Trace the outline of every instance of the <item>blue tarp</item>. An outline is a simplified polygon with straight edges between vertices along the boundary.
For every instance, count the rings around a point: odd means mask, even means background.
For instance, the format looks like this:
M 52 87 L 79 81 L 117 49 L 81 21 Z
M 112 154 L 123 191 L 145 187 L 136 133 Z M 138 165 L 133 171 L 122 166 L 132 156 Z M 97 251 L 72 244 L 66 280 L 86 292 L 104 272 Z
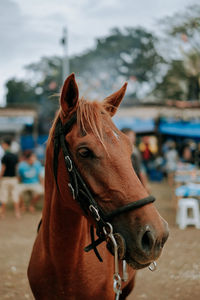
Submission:
M 176 188 L 176 192 L 175 190 L 176 196 L 183 197 L 189 197 L 193 196 L 198 197 L 200 196 L 200 184 L 190 183 L 189 184 L 180 186 L 181 187 Z
M 155 129 L 155 121 L 152 119 L 145 119 L 130 117 L 114 117 L 113 120 L 115 124 L 120 130 L 125 127 L 131 128 L 133 130 L 137 133 L 150 132 L 154 131 Z
M 165 120 L 161 120 L 160 124 L 159 125 L 159 132 L 163 134 L 179 136 L 195 138 L 200 138 L 200 120 L 196 121 L 177 121 Z
M 21 147 L 23 151 L 28 149 L 31 150 L 29 149 L 34 149 L 36 145 L 37 143 L 37 145 L 41 145 L 45 147 L 47 139 L 48 139 L 48 136 L 44 135 L 40 136 L 38 136 L 37 141 L 34 141 L 34 139 L 33 135 L 24 135 L 23 137 L 22 135 L 20 141 Z

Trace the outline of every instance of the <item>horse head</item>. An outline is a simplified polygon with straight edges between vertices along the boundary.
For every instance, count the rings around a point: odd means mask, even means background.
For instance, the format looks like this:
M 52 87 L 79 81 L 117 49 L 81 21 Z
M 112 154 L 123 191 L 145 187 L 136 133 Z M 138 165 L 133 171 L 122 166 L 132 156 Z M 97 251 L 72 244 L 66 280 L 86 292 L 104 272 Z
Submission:
M 112 225 L 114 232 L 119 236 L 123 246 L 123 256 L 133 269 L 137 269 L 145 267 L 160 256 L 163 246 L 167 239 L 168 235 L 168 228 L 167 224 L 159 214 L 151 201 L 147 201 L 142 205 L 137 206 L 141 199 L 149 199 L 148 194 L 135 173 L 133 169 L 131 160 L 132 146 L 127 136 L 117 129 L 112 120 L 125 94 L 127 83 L 124 84 L 121 89 L 108 97 L 102 102 L 91 102 L 79 98 L 79 90 L 73 73 L 66 80 L 62 89 L 60 100 L 60 109 L 58 115 L 61 124 L 61 128 L 71 121 L 75 113 L 76 117 L 69 127 L 66 134 L 64 134 L 64 142 L 69 152 L 74 165 L 84 181 L 90 192 L 90 196 L 94 199 L 98 206 L 105 216 L 113 216 L 109 221 Z M 67 171 L 64 162 L 63 154 L 60 154 L 58 163 L 57 182 L 61 197 L 64 206 L 81 214 L 83 214 L 73 197 L 67 203 L 64 199 L 69 190 L 74 190 L 75 186 L 66 185 L 66 175 Z M 94 223 L 88 208 L 86 206 L 86 211 L 89 223 Z M 112 252 L 111 244 L 108 240 L 108 249 Z M 58 121 L 58 117 L 55 122 L 54 130 Z M 135 204 L 137 209 L 132 209 Z M 126 208 L 120 211 L 121 207 Z M 112 214 L 113 211 L 118 213 Z

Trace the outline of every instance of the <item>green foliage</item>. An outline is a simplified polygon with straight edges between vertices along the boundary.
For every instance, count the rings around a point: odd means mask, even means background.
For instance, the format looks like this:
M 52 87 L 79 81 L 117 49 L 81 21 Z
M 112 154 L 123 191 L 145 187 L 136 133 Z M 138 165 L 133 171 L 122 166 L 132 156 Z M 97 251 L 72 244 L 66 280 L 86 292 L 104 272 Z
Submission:
M 39 100 L 38 106 L 39 120 L 39 131 L 44 134 L 48 132 L 49 128 L 54 117 L 55 113 L 58 108 L 58 97 L 62 84 L 62 61 L 60 57 L 52 56 L 54 57 L 45 57 L 41 58 L 39 62 L 28 65 L 26 68 L 32 75 L 31 82 L 35 84 L 35 92 Z
M 200 5 L 199 6 L 198 4 L 187 7 L 185 11 L 181 11 L 177 13 L 171 17 L 167 17 L 163 23 L 163 19 L 162 22 L 163 26 L 164 25 L 166 33 L 171 36 L 175 37 L 179 37 L 181 36 L 184 41 L 184 36 L 182 35 L 186 35 L 186 38 L 195 39 L 196 39 L 195 35 L 200 33 Z M 197 38 L 196 42 L 200 42 Z
M 162 80 L 161 83 L 158 83 L 154 91 L 154 95 L 155 95 L 160 99 L 165 99 L 186 100 L 185 97 L 186 83 L 185 76 L 185 72 L 183 64 L 183 62 L 179 60 L 173 60 L 170 65 L 167 73 Z
M 200 100 L 200 5 L 195 5 L 187 8 L 185 12 L 180 12 L 171 17 L 169 17 L 161 21 L 164 28 L 165 36 L 168 39 L 163 42 L 170 45 L 170 51 L 167 52 L 168 66 L 168 70 L 163 78 L 162 82 L 157 85 L 155 89 L 154 94 L 162 98 L 168 98 L 182 100 Z
M 33 104 L 38 102 L 38 99 L 35 94 L 34 89 L 28 82 L 16 80 L 17 79 L 11 79 L 6 83 L 7 91 L 8 89 L 7 96 L 7 105 L 10 106 L 18 106 L 22 105 L 29 106 Z
M 75 72 L 80 88 L 80 94 L 86 97 L 93 98 L 103 98 L 120 87 L 125 80 L 129 82 L 127 94 L 130 100 L 122 103 L 128 105 L 133 103 L 133 99 L 143 98 L 149 95 L 152 95 L 160 100 L 162 99 L 195 100 L 200 99 L 200 5 L 196 5 L 190 7 L 185 11 L 176 14 L 161 21 L 159 25 L 163 28 L 165 37 L 162 43 L 154 34 L 141 27 L 135 28 L 126 28 L 122 30 L 114 28 L 108 36 L 97 39 L 95 47 L 88 51 L 70 58 L 70 72 Z M 7 82 L 7 105 L 14 105 L 19 104 L 24 105 L 34 105 L 38 107 L 40 122 L 40 128 L 41 132 L 47 132 L 58 106 L 58 96 L 52 97 L 52 95 L 58 95 L 60 91 L 62 83 L 62 58 L 55 56 L 51 57 L 44 57 L 38 62 L 26 66 L 29 75 L 29 79 L 25 81 L 19 81 L 12 79 Z
M 46 97 L 52 96 L 53 93 L 58 93 L 60 90 L 62 83 L 62 61 L 60 57 L 56 57 L 55 56 L 51 57 L 45 57 L 41 58 L 39 62 L 35 63 L 33 63 L 25 67 L 28 72 L 33 75 L 31 79 L 30 77 L 30 81 L 35 85 L 36 91 L 40 91 L 39 93 Z
M 52 120 L 58 107 L 58 96 L 62 84 L 61 73 L 61 67 L 62 63 L 61 58 L 57 57 L 42 57 L 39 62 L 31 64 L 25 67 L 29 74 L 29 81 L 18 81 L 14 79 L 9 80 L 6 85 L 8 91 L 7 94 L 7 106 L 17 106 L 32 107 L 37 108 L 39 117 L 39 132 L 42 134 L 46 134 L 48 131 Z
M 130 80 L 134 86 L 131 96 L 139 97 L 138 90 L 141 90 L 141 85 L 146 82 L 150 85 L 154 86 L 163 60 L 156 49 L 157 38 L 151 33 L 142 28 L 127 28 L 122 31 L 116 28 L 111 31 L 109 36 L 97 40 L 95 49 L 80 56 L 76 56 L 71 59 L 70 66 L 72 71 L 79 74 L 82 80 L 82 84 L 85 88 L 85 93 L 89 94 L 88 89 L 94 87 L 98 95 L 103 91 L 105 95 L 106 93 L 110 92 L 109 88 L 115 89 L 119 81 L 126 80 Z
M 159 72 L 160 64 L 164 62 L 162 58 L 158 53 L 155 45 L 157 42 L 156 36 L 142 28 L 128 28 L 121 30 L 114 28 L 109 35 L 103 38 L 97 39 L 95 48 L 83 53 L 84 54 L 70 58 L 70 68 L 71 72 L 75 72 L 78 79 L 81 92 L 85 97 L 94 98 L 98 97 L 102 98 L 119 88 L 124 81 L 128 80 L 131 87 L 129 90 L 129 96 L 139 98 L 142 90 L 142 85 L 146 83 L 152 88 L 156 82 L 156 77 Z M 51 96 L 60 92 L 62 81 L 62 59 L 59 57 L 42 57 L 40 61 L 26 66 L 29 76 L 29 85 L 33 87 L 32 91 L 33 95 L 28 101 L 37 105 L 40 113 L 45 117 L 46 115 L 53 117 L 58 101 L 54 101 Z M 12 103 L 17 102 L 26 103 L 25 99 L 16 96 L 15 101 L 13 98 Z M 10 93 L 14 94 L 13 87 L 9 85 L 8 90 L 8 98 Z M 21 87 L 21 91 L 16 94 L 25 93 L 25 83 Z

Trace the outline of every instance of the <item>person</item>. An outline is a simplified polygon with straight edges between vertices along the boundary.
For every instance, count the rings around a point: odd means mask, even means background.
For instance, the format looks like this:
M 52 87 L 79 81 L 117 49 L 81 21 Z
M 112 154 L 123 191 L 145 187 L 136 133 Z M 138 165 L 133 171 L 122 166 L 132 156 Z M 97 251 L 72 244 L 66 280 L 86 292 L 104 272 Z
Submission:
M 144 136 L 142 139 L 142 141 L 139 146 L 141 152 L 143 164 L 145 168 L 147 174 L 151 173 L 150 172 L 150 167 L 152 163 L 154 160 L 154 155 L 150 146 L 150 140 L 151 140 L 149 136 Z
M 200 143 L 199 141 L 196 147 L 196 149 L 194 155 L 194 161 L 197 168 L 200 168 Z
M 38 201 L 40 197 L 44 192 L 43 185 L 43 168 L 41 164 L 37 159 L 34 153 L 30 150 L 26 150 L 24 153 L 24 159 L 19 163 L 17 171 L 18 175 L 19 182 L 16 193 L 17 193 L 21 203 L 23 210 L 24 208 L 24 203 L 22 195 L 24 192 L 29 191 L 33 193 L 33 196 L 30 202 L 29 207 L 29 211 L 34 213 L 35 209 L 35 205 Z
M 165 153 L 164 155 L 166 163 L 165 167 L 166 169 L 168 184 L 172 187 L 174 183 L 174 177 L 177 166 L 179 160 L 178 153 L 176 149 L 176 145 L 174 141 L 169 141 L 168 144 L 168 149 Z
M 11 194 L 11 196 L 14 204 L 15 216 L 20 219 L 20 215 L 19 204 L 18 199 L 15 194 L 15 189 L 18 183 L 16 175 L 16 167 L 18 162 L 18 158 L 16 154 L 12 153 L 10 149 L 11 145 L 11 140 L 9 137 L 5 137 L 2 142 L 2 147 L 4 151 L 4 154 L 1 160 L 0 182 L 0 186 L 1 190 L 0 191 L 1 213 L 0 213 L 2 218 L 6 217 L 5 216 L 6 209 L 6 205 L 9 199 L 9 191 Z
M 20 146 L 18 142 L 14 139 L 13 139 L 11 144 L 10 151 L 15 154 L 18 155 L 20 151 Z
M 192 152 L 190 146 L 191 145 L 185 145 L 182 150 L 181 161 L 184 163 L 193 164 L 194 162 L 194 155 L 193 157 Z
M 149 193 L 150 189 L 148 185 L 148 181 L 145 173 L 144 168 L 142 164 L 142 160 L 141 155 L 139 151 L 136 146 L 136 133 L 130 128 L 123 128 L 121 131 L 128 137 L 133 147 L 133 151 L 131 157 L 133 167 L 136 174 L 145 188 Z
M 4 155 L 4 151 L 1 145 L 0 146 L 0 170 L 1 172 L 1 167 L 2 163 L 1 162 L 2 158 Z

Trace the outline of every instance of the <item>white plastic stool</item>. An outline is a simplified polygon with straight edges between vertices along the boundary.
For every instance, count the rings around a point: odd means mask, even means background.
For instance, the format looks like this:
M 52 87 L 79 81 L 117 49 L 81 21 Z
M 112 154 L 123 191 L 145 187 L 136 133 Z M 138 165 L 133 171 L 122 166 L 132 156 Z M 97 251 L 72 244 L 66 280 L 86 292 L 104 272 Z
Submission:
M 200 229 L 200 216 L 198 200 L 194 198 L 183 198 L 178 201 L 178 209 L 176 218 L 177 224 L 178 224 L 180 229 L 184 229 L 189 225 L 193 225 L 197 228 Z M 189 216 L 188 213 L 188 209 L 191 209 L 192 211 L 192 216 Z

